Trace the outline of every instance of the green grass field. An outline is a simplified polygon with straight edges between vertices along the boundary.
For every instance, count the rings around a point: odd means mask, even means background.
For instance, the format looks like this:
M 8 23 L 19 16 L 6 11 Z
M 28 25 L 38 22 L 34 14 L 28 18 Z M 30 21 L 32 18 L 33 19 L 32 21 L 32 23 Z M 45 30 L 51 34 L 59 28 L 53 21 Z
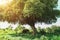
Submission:
M 40 30 L 40 32 L 37 32 L 37 34 L 33 36 L 31 32 L 25 33 L 24 33 L 21 31 L 25 28 L 21 28 L 20 25 L 17 29 L 16 27 L 16 30 L 13 30 L 9 27 L 5 29 L 0 29 L 0 40 L 60 40 L 60 27 L 55 27 L 57 26 L 50 28 L 48 28 L 41 30 L 43 29 L 38 29 Z M 30 29 L 30 31 L 31 31 L 31 30 Z M 42 33 L 41 31 L 42 30 Z
M 0 40 L 60 40 L 60 35 L 55 35 L 51 34 L 41 35 L 39 34 L 38 36 L 38 34 L 34 36 L 30 34 L 0 34 Z

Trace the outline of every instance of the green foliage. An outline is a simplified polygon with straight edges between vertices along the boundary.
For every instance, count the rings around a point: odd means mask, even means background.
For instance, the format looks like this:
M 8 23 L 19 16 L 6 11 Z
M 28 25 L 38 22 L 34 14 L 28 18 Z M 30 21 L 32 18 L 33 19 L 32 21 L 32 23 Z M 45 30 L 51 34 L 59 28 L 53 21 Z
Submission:
M 28 17 L 32 15 L 34 15 L 33 18 L 34 16 L 38 17 L 42 16 L 41 12 L 43 12 L 43 8 L 46 6 L 38 0 L 27 0 L 27 2 L 26 2 L 23 12 L 24 10 L 24 16 L 28 16 Z
M 18 35 L 18 33 L 22 33 L 22 31 L 26 28 L 21 25 L 17 25 L 19 26 L 16 28 L 15 27 L 15 31 Z
M 46 33 L 54 33 L 54 30 L 48 27 L 48 28 L 45 29 Z
M 47 37 L 43 35 L 40 37 L 40 40 L 48 40 L 48 37 Z
M 54 33 L 59 34 L 60 34 L 60 26 L 55 26 L 54 29 Z
M 29 32 L 25 34 L 24 33 L 18 33 L 16 34 L 16 31 L 20 31 L 19 29 L 21 29 L 22 30 L 23 29 L 24 30 L 25 28 L 22 28 L 22 25 L 20 25 L 15 29 L 15 30 L 12 30 L 10 26 L 7 28 L 6 29 L 0 29 L 0 40 L 60 40 L 60 26 L 55 26 L 54 25 L 52 27 L 49 28 L 46 28 L 46 29 L 39 29 L 40 30 L 40 33 L 39 34 L 38 33 L 36 35 L 33 36 L 32 34 L 29 34 Z M 41 34 L 41 31 L 46 33 L 45 34 L 43 33 L 43 35 Z M 17 29 L 17 30 L 16 29 Z M 37 29 L 38 30 L 38 29 Z M 53 31 L 52 31 L 53 30 Z M 47 31 L 47 32 L 46 32 Z M 53 33 L 52 33 L 53 32 Z
M 60 26 L 52 25 L 53 26 L 42 29 L 40 27 L 36 30 L 40 33 L 45 34 L 47 33 L 48 34 L 59 34 L 60 32 Z
M 32 37 L 30 33 L 29 35 L 27 34 L 24 35 L 23 33 L 21 37 L 21 35 L 19 36 L 12 36 L 15 34 L 11 35 L 7 35 L 9 34 L 5 35 L 0 35 L 0 40 L 60 40 L 60 34 L 59 36 L 55 35 L 53 35 L 53 34 L 49 36 L 49 33 L 47 36 L 43 35 L 33 36 Z M 39 37 L 38 38 L 38 36 L 39 36 Z
M 40 32 L 41 30 L 40 26 L 39 28 L 38 26 L 37 31 Z
M 54 20 L 56 20 L 56 16 L 53 12 L 53 8 L 56 7 L 57 3 L 57 0 L 27 0 L 27 2 L 25 4 L 24 11 L 23 9 L 24 14 L 23 12 L 24 17 L 28 18 L 26 17 L 31 18 L 32 17 L 31 21 L 35 21 L 34 22 L 36 21 L 49 22 L 49 23 L 54 22 L 52 20 L 56 21 Z
M 32 23 L 33 20 L 33 25 L 36 21 L 49 22 L 53 20 L 56 20 L 56 16 L 54 12 L 53 14 L 53 8 L 57 6 L 57 1 L 59 0 L 17 0 L 19 1 L 13 0 L 13 2 L 9 5 L 3 9 L 4 8 L 0 8 L 2 13 L 0 15 L 0 19 L 4 21 L 13 22 L 13 23 L 17 22 L 25 24 L 26 23 L 31 25 Z M 29 19 L 31 20 L 26 20 Z

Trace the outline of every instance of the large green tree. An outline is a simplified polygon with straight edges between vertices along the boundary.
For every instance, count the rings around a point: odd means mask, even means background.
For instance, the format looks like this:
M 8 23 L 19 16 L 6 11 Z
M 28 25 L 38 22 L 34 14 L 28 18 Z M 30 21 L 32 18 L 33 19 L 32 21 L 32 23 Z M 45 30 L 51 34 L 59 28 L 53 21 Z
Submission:
M 7 6 L 5 9 L 2 8 L 2 9 L 0 10 L 1 11 L 1 13 L 0 13 L 0 19 L 4 21 L 12 22 L 12 23 L 18 22 L 22 24 L 29 24 L 33 30 L 34 35 L 36 33 L 36 29 L 34 25 L 38 21 L 38 22 L 44 22 L 47 23 L 48 22 L 48 23 L 51 23 L 56 21 L 56 14 L 54 13 L 54 11 L 53 11 L 54 9 L 53 8 L 55 8 L 57 6 L 57 2 L 58 0 L 19 0 L 17 1 L 17 0 L 13 0 L 13 2 L 11 3 L 11 5 Z M 2 12 L 1 10 L 3 10 Z
M 55 8 L 57 5 L 57 1 L 59 0 L 27 0 L 27 1 L 24 8 L 23 12 L 25 12 L 23 14 L 27 21 L 27 23 L 31 25 L 31 26 L 35 33 L 36 30 L 34 26 L 34 25 L 38 20 L 38 22 L 42 22 L 49 23 L 56 22 L 57 18 L 56 20 L 56 13 L 58 12 L 54 13 L 55 10 L 52 8 Z

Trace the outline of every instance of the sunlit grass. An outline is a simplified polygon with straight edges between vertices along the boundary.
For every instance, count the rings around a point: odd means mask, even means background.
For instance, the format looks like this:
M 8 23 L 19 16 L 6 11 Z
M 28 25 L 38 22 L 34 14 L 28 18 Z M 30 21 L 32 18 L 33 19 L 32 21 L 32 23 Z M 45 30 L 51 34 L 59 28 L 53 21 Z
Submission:
M 59 32 L 58 31 L 54 33 L 47 33 L 43 34 L 45 33 L 41 34 L 43 33 L 37 33 L 37 34 L 33 36 L 30 32 L 26 33 L 21 33 L 23 32 L 17 33 L 19 32 L 16 32 L 20 30 L 20 32 L 22 28 L 22 30 L 24 29 L 20 26 L 18 26 L 16 30 L 13 30 L 9 27 L 5 29 L 0 29 L 0 40 L 60 40 L 60 34 L 54 34 Z M 55 32 L 57 30 L 56 28 Z M 39 30 L 41 30 L 40 28 Z M 54 28 L 55 28 L 55 27 L 54 26 Z M 58 28 L 58 27 L 57 26 L 57 28 Z M 60 28 L 60 27 L 59 26 L 59 28 Z M 52 28 L 52 30 L 53 30 L 53 29 Z M 51 30 L 51 32 L 52 32 L 52 31 Z
M 60 36 L 55 35 L 51 34 L 53 35 L 51 36 L 40 35 L 39 37 L 35 36 L 31 36 L 26 34 L 24 37 L 24 35 L 22 36 L 17 36 L 5 35 L 0 35 L 0 40 L 60 40 Z

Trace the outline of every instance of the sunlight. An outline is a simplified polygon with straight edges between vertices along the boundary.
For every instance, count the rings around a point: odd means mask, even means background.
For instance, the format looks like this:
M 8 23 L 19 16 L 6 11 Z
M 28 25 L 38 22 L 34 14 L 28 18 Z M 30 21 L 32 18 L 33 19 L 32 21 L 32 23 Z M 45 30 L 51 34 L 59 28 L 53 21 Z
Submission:
M 5 6 L 11 3 L 12 0 L 0 0 L 0 6 Z

